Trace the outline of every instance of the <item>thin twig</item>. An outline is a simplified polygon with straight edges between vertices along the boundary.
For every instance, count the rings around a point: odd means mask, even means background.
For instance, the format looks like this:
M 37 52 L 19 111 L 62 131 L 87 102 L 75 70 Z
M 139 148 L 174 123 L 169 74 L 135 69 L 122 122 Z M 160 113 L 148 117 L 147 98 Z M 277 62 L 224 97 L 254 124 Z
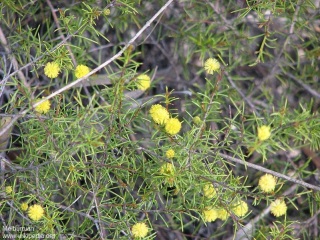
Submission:
M 93 197 L 93 201 L 95 206 L 98 220 L 97 223 L 98 230 L 100 235 L 101 239 L 105 239 L 105 238 L 107 235 L 106 229 L 103 226 L 101 218 L 101 213 L 99 209 L 100 204 L 98 199 L 96 190 L 98 190 L 99 187 L 100 189 L 100 186 L 97 186 L 97 188 L 98 189 L 94 189 L 92 193 Z
M 297 179 L 292 178 L 280 173 L 270 170 L 255 164 L 250 163 L 240 159 L 229 156 L 225 154 L 219 153 L 220 156 L 225 159 L 234 162 L 241 164 L 254 169 L 258 170 L 262 172 L 268 173 L 275 176 L 289 181 L 303 186 L 317 191 L 320 191 L 320 187 L 313 185 Z
M 245 102 L 249 105 L 252 110 L 253 111 L 254 111 L 257 116 L 260 116 L 260 114 L 254 110 L 256 110 L 256 107 L 246 96 L 237 86 L 227 72 L 225 72 L 225 75 L 227 78 L 232 87 L 239 93 Z
M 206 0 L 206 2 L 215 12 L 218 17 L 222 19 L 225 24 L 224 26 L 233 30 L 236 35 L 239 35 L 237 30 L 232 24 L 231 25 L 232 21 L 228 20 L 227 19 L 224 15 L 226 13 L 220 13 L 222 12 L 218 10 L 216 6 L 214 6 L 216 5 L 211 2 L 212 1 Z
M 286 38 L 274 61 L 273 62 L 273 66 L 268 75 L 264 77 L 260 83 L 256 88 L 256 89 L 252 91 L 248 97 L 249 97 L 255 94 L 258 90 L 261 85 L 266 81 L 274 77 L 279 70 L 281 56 L 282 56 L 284 51 L 289 42 L 289 41 L 293 35 L 294 31 L 294 29 L 298 16 L 302 2 L 302 0 L 299 0 L 296 5 L 296 8 L 292 18 L 292 22 L 290 26 L 289 33 Z
M 50 0 L 46 0 L 47 3 L 50 8 L 50 9 L 52 13 L 53 18 L 58 30 L 59 34 L 64 41 L 67 42 L 66 38 L 61 30 L 61 29 L 58 18 L 55 12 L 55 10 Z M 75 67 L 77 64 L 76 60 L 73 53 L 70 48 L 69 44 L 66 44 L 66 47 L 70 54 L 70 56 Z
M 14 69 L 15 71 L 16 69 L 19 78 L 25 87 L 29 89 L 29 85 L 24 75 L 20 69 L 19 71 L 19 68 L 18 63 L 16 59 L 12 53 L 9 47 L 5 36 L 3 32 L 1 26 L 0 28 L 0 41 L 2 44 L 4 48 L 6 53 L 10 56 Z M 3 82 L 5 86 L 5 84 L 7 80 L 3 79 L 2 83 Z
M 298 84 L 301 86 L 312 95 L 315 97 L 320 99 L 320 93 L 319 93 L 306 84 L 302 82 L 302 81 L 297 78 L 292 74 L 288 72 L 284 73 Z

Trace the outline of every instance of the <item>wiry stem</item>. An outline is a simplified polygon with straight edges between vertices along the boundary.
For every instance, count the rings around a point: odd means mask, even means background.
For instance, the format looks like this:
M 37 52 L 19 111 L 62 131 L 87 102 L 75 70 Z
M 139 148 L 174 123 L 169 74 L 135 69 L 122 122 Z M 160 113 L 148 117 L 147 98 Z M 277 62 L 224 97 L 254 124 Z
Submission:
M 227 160 L 241 164 L 254 169 L 258 170 L 262 172 L 268 173 L 275 176 L 289 181 L 314 190 L 320 191 L 320 187 L 313 185 L 297 179 L 292 178 L 283 174 L 273 171 L 257 165 L 250 163 L 240 159 L 229 156 L 225 154 L 219 153 L 219 155 L 223 158 Z

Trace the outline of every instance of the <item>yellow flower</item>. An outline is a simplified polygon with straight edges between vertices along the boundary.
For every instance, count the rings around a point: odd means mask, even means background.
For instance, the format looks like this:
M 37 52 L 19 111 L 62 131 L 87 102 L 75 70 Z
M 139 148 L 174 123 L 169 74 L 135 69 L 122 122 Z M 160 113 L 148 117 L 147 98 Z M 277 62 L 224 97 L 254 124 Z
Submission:
M 207 183 L 203 188 L 203 192 L 204 196 L 208 198 L 212 198 L 216 195 L 216 191 L 212 184 L 211 183 Z
M 30 207 L 28 213 L 29 218 L 35 221 L 37 221 L 41 219 L 44 214 L 44 210 L 40 205 L 36 204 L 31 206 Z
M 149 112 L 154 122 L 158 124 L 164 124 L 168 121 L 169 117 L 169 115 L 168 111 L 164 107 L 159 104 L 155 104 L 157 105 L 152 105 L 152 106 Z
M 173 135 L 177 134 L 180 131 L 181 127 L 181 122 L 176 118 L 171 118 L 166 122 L 165 129 L 165 130 L 168 134 Z
M 270 206 L 271 206 L 270 210 L 272 214 L 276 217 L 278 217 L 286 214 L 287 209 L 286 202 L 285 204 L 284 200 L 277 199 L 273 202 L 272 202 Z
M 160 169 L 160 173 L 164 175 L 172 175 L 174 172 L 174 165 L 171 163 L 166 163 L 162 165 Z
M 166 157 L 170 159 L 174 157 L 175 155 L 175 151 L 172 149 L 170 149 L 166 151 Z
M 137 78 L 137 82 L 138 88 L 140 90 L 145 90 L 149 88 L 151 84 L 151 81 L 149 76 L 145 74 L 141 74 L 143 75 L 139 75 Z
M 44 114 L 48 112 L 50 108 L 51 105 L 49 100 L 45 100 L 45 101 L 35 107 L 35 111 L 41 114 Z M 35 101 L 38 102 L 42 99 L 38 99 L 38 100 Z
M 220 68 L 220 64 L 216 59 L 210 58 L 205 61 L 204 68 L 208 74 L 213 74 L 214 71 L 218 71 Z
M 28 204 L 25 202 L 23 202 L 20 207 L 22 211 L 26 211 L 28 208 Z
M 198 126 L 200 126 L 202 122 L 201 118 L 199 116 L 195 116 L 193 119 L 194 124 Z
M 248 211 L 248 207 L 247 203 L 242 200 L 236 204 L 232 209 L 235 215 L 237 215 L 239 217 L 245 216 Z
M 267 140 L 270 136 L 271 134 L 270 130 L 270 126 L 262 125 L 264 126 L 258 127 L 258 139 L 261 141 Z
M 103 11 L 104 15 L 106 16 L 110 15 L 111 12 L 110 9 L 106 9 L 104 10 Z
M 220 220 L 225 220 L 229 217 L 229 213 L 224 209 L 217 209 L 217 214 L 218 216 L 216 217 L 222 219 Z
M 13 192 L 13 188 L 11 186 L 7 186 L 6 188 L 5 186 L 5 190 L 6 194 L 11 194 Z
M 218 216 L 218 213 L 216 209 L 212 208 L 210 209 L 203 210 L 202 215 L 205 222 L 212 222 L 216 220 Z
M 146 224 L 144 223 L 137 223 L 133 225 L 131 230 L 132 232 L 132 234 L 134 238 L 142 238 L 146 236 L 147 236 L 149 230 Z
M 75 74 L 76 78 L 80 78 L 86 75 L 90 72 L 90 70 L 87 66 L 83 65 L 78 65 L 75 70 Z
M 50 78 L 56 78 L 58 75 L 60 71 L 60 68 L 58 64 L 54 62 L 48 62 L 45 67 L 44 70 L 45 75 Z
M 264 192 L 268 193 L 274 191 L 276 184 L 276 178 L 273 176 L 269 174 L 264 174 L 266 175 L 261 176 L 259 180 L 259 186 L 263 192 Z
M 166 163 L 162 165 L 160 169 L 160 174 L 163 175 L 164 175 L 164 181 L 171 186 L 174 186 L 175 178 L 174 174 L 175 172 L 174 165 L 170 163 Z

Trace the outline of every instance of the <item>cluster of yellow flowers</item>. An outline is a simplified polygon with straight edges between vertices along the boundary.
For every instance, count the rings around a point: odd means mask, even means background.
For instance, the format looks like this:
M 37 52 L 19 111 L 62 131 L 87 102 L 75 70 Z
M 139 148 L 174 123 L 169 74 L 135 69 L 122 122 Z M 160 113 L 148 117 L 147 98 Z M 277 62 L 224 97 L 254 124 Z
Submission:
M 166 133 L 172 136 L 178 134 L 182 126 L 181 122 L 176 118 L 171 118 L 167 109 L 159 104 L 151 105 L 149 112 L 152 119 L 155 123 L 163 126 Z M 207 207 L 202 212 L 202 216 L 205 222 L 212 222 L 217 219 L 226 220 L 229 216 L 229 212 L 223 208 Z M 44 216 L 44 210 L 41 205 L 35 204 L 29 207 L 27 203 L 21 203 L 21 210 L 25 211 L 28 210 L 28 215 L 31 220 L 38 221 Z M 259 179 L 259 186 L 262 191 L 266 193 L 274 192 L 277 181 L 275 177 L 269 174 L 266 174 Z M 243 217 L 248 213 L 249 209 L 248 205 L 245 201 L 241 200 L 230 205 L 230 211 L 238 217 Z M 271 203 L 271 212 L 274 216 L 278 217 L 286 214 L 287 208 L 284 200 L 277 199 Z M 142 238 L 146 237 L 149 231 L 147 224 L 143 222 L 139 222 L 132 226 L 131 231 L 134 238 Z M 174 182 L 175 168 L 172 163 L 164 163 L 160 169 L 160 174 L 165 176 L 168 183 L 172 185 Z M 219 71 L 221 66 L 217 59 L 209 58 L 204 62 L 204 68 L 208 75 Z M 45 75 L 50 78 L 56 78 L 60 72 L 60 66 L 55 62 L 48 62 L 45 67 L 44 70 Z M 137 88 L 144 91 L 151 87 L 151 81 L 149 76 L 145 74 L 142 74 L 137 77 Z M 260 142 L 264 141 L 270 138 L 271 134 L 271 130 L 270 126 L 263 125 L 257 128 L 257 137 Z M 203 186 L 203 196 L 209 199 L 214 198 L 217 194 L 216 190 L 212 184 L 213 183 L 208 183 Z M 50 109 L 51 104 L 49 100 L 46 100 L 35 107 L 35 111 L 41 114 L 47 113 Z M 78 65 L 75 70 L 75 74 L 76 78 L 80 78 L 88 74 L 90 70 L 86 65 Z M 170 159 L 174 158 L 176 152 L 172 149 L 166 150 L 166 157 Z M 199 116 L 193 118 L 193 123 L 199 126 L 202 122 Z M 12 187 L 8 186 L 5 193 L 10 194 L 12 191 Z M 42 99 L 38 99 L 37 102 Z
M 173 136 L 174 135 L 175 135 L 180 131 L 181 127 L 182 126 L 180 121 L 176 118 L 170 118 L 169 112 L 168 112 L 166 108 L 165 108 L 159 104 L 156 104 L 151 107 L 149 112 L 154 122 L 161 125 L 164 125 L 164 128 L 167 133 Z
M 229 216 L 229 214 L 227 210 L 222 208 L 208 207 L 210 208 L 206 208 L 202 213 L 202 216 L 205 222 L 211 222 L 216 220 L 217 219 L 226 220 Z M 231 209 L 230 209 L 233 213 L 239 217 L 242 217 L 246 215 L 248 211 L 248 206 L 246 202 L 242 200 L 241 200 L 231 205 Z M 206 198 L 210 199 L 215 197 L 218 193 L 210 181 L 203 186 L 203 194 Z
M 207 208 L 202 212 L 202 216 L 205 222 L 210 222 L 214 221 L 218 218 L 225 220 L 229 217 L 229 213 L 225 209 Z M 276 186 L 277 180 L 275 177 L 269 174 L 264 174 L 266 175 L 261 176 L 259 180 L 259 186 L 262 191 L 266 193 L 274 192 Z M 281 199 L 277 199 L 271 203 L 270 208 L 271 213 L 276 217 L 282 216 L 286 214 L 287 208 L 286 203 Z M 236 216 L 241 217 L 245 216 L 249 210 L 248 205 L 245 201 L 241 200 L 230 206 L 231 210 Z M 216 196 L 216 191 L 211 183 L 207 183 L 203 188 L 203 195 L 207 198 L 212 198 Z
M 45 67 L 44 70 L 45 75 L 50 78 L 56 78 L 59 74 L 61 70 L 59 64 L 55 62 L 48 62 Z M 151 83 L 151 80 L 149 76 L 145 74 L 142 74 L 137 77 L 137 85 L 138 89 L 142 90 L 146 90 L 150 87 Z M 86 75 L 90 72 L 90 69 L 86 66 L 81 64 L 77 66 L 74 72 L 76 77 L 76 78 L 80 78 Z M 110 12 L 110 10 L 109 9 L 105 10 Z
M 48 62 L 45 67 L 44 70 L 45 75 L 50 78 L 56 78 L 59 74 L 61 69 L 60 68 L 59 64 L 55 62 Z M 81 64 L 77 66 L 75 70 L 75 76 L 78 78 L 80 78 L 86 75 L 90 72 L 90 69 L 86 66 Z
M 207 208 L 202 212 L 202 216 L 205 222 L 212 222 L 216 220 L 217 219 L 226 220 L 229 216 L 229 214 L 227 210 L 222 208 L 217 208 L 211 207 L 213 208 Z M 231 205 L 231 209 L 230 209 L 236 216 L 241 217 L 245 216 L 247 213 L 249 209 L 247 204 L 245 201 L 241 200 L 235 203 L 236 204 Z
M 266 175 L 261 176 L 259 180 L 259 186 L 262 191 L 266 193 L 270 193 L 274 191 L 276 186 L 277 180 L 275 177 L 269 174 L 264 174 Z M 281 216 L 286 214 L 287 208 L 286 203 L 283 201 L 285 200 L 276 199 L 275 201 L 271 203 L 271 207 L 270 209 L 272 214 L 277 217 Z
M 35 204 L 29 207 L 28 215 L 31 220 L 37 221 L 41 219 L 44 213 L 44 212 L 43 208 L 39 205 L 37 204 Z M 21 210 L 23 211 L 27 211 L 28 207 L 28 204 L 25 202 L 23 202 L 20 206 Z M 8 195 L 9 194 L 13 193 L 13 188 L 11 186 L 7 186 L 5 189 L 5 191 Z
M 224 209 L 210 208 L 209 209 L 205 209 L 202 213 L 203 218 L 205 222 L 212 222 L 216 220 L 216 219 L 220 219 L 224 221 L 229 217 L 229 213 Z
M 58 75 L 60 71 L 60 66 L 55 62 L 48 62 L 45 67 L 44 70 L 45 75 L 50 78 L 56 78 Z M 43 114 L 45 114 L 50 110 L 51 104 L 49 100 L 46 100 L 44 101 L 35 107 L 35 111 L 38 113 Z M 81 64 L 77 66 L 75 70 L 75 74 L 76 78 L 80 78 L 86 75 L 90 72 L 90 69 L 86 66 Z M 43 99 L 37 99 L 36 102 L 38 102 L 42 100 Z

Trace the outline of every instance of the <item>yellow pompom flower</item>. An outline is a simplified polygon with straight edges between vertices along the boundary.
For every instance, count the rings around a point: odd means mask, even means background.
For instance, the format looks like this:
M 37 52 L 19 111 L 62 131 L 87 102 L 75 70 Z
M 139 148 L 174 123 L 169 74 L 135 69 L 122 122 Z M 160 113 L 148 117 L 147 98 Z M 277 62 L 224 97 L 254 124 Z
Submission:
M 204 64 L 204 68 L 208 74 L 213 74 L 213 72 L 218 71 L 220 68 L 220 64 L 216 59 L 210 58 L 206 60 Z
M 276 178 L 272 175 L 268 174 L 264 174 L 266 175 L 261 176 L 259 180 L 259 185 L 260 189 L 264 192 L 269 193 L 273 191 L 274 191 L 276 184 Z
M 172 175 L 174 172 L 174 165 L 171 163 L 166 163 L 162 165 L 160 169 L 160 173 L 164 175 Z
M 218 216 L 218 213 L 216 209 L 212 208 L 211 209 L 207 209 L 203 210 L 202 215 L 203 218 L 205 222 L 212 222 L 216 220 Z
M 229 217 L 229 213 L 224 209 L 217 209 L 217 218 L 222 219 L 220 220 L 225 220 Z
M 13 192 L 13 188 L 11 186 L 7 186 L 6 188 L 5 186 L 5 190 L 6 194 L 11 194 Z
M 90 72 L 90 70 L 87 66 L 83 65 L 78 65 L 75 70 L 75 74 L 76 78 L 80 78 L 86 75 Z
M 148 89 L 149 88 L 151 84 L 151 80 L 149 76 L 145 74 L 144 74 L 137 76 L 137 85 L 139 90 L 143 90 L 143 91 Z
M 133 237 L 136 238 L 143 238 L 147 236 L 149 230 L 146 224 L 144 223 L 137 223 L 133 225 L 131 230 L 132 232 Z
M 104 15 L 106 16 L 110 15 L 111 12 L 110 9 L 104 9 L 103 12 Z
M 216 194 L 216 190 L 215 189 L 211 183 L 206 183 L 208 184 L 204 185 L 203 189 L 203 193 L 205 197 L 209 198 L 213 198 Z
M 279 217 L 286 214 L 287 209 L 286 202 L 285 204 L 284 200 L 276 199 L 275 201 L 271 203 L 270 208 L 271 213 L 276 217 Z
M 23 202 L 20 206 L 20 207 L 22 211 L 26 211 L 28 208 L 28 204 L 25 202 Z
M 175 151 L 172 149 L 170 149 L 166 151 L 166 157 L 170 159 L 173 158 L 174 158 L 175 154 Z
M 41 219 L 44 214 L 44 210 L 40 205 L 36 204 L 31 206 L 30 207 L 28 213 L 29 218 L 35 221 L 37 221 Z
M 160 174 L 165 176 L 164 181 L 165 179 L 165 182 L 169 184 L 171 186 L 173 186 L 175 181 L 175 177 L 174 174 L 175 172 L 174 165 L 170 163 L 166 163 L 162 165 L 160 169 Z
M 171 118 L 169 119 L 168 119 L 165 126 L 165 130 L 168 134 L 173 135 L 175 135 L 180 131 L 181 127 L 181 122 L 176 118 Z
M 154 122 L 158 124 L 164 124 L 168 121 L 169 117 L 169 112 L 164 107 L 159 104 L 154 104 L 156 105 L 152 105 L 149 112 Z
M 270 126 L 262 125 L 264 126 L 258 127 L 258 139 L 261 141 L 267 140 L 271 135 Z
M 51 105 L 49 100 L 45 100 L 45 101 L 35 107 L 35 111 L 41 114 L 44 114 L 48 112 L 50 108 Z M 42 99 L 38 99 L 38 100 L 35 101 L 38 102 Z
M 245 216 L 248 211 L 248 206 L 246 202 L 242 200 L 241 201 L 234 205 L 234 208 L 233 206 L 232 210 L 236 216 L 237 215 L 239 217 Z
M 45 75 L 50 78 L 56 78 L 58 75 L 60 71 L 60 69 L 59 65 L 55 62 L 48 62 L 45 67 L 44 70 Z
M 199 116 L 195 116 L 194 118 L 193 116 L 193 121 L 195 125 L 200 126 L 202 122 L 201 118 Z

